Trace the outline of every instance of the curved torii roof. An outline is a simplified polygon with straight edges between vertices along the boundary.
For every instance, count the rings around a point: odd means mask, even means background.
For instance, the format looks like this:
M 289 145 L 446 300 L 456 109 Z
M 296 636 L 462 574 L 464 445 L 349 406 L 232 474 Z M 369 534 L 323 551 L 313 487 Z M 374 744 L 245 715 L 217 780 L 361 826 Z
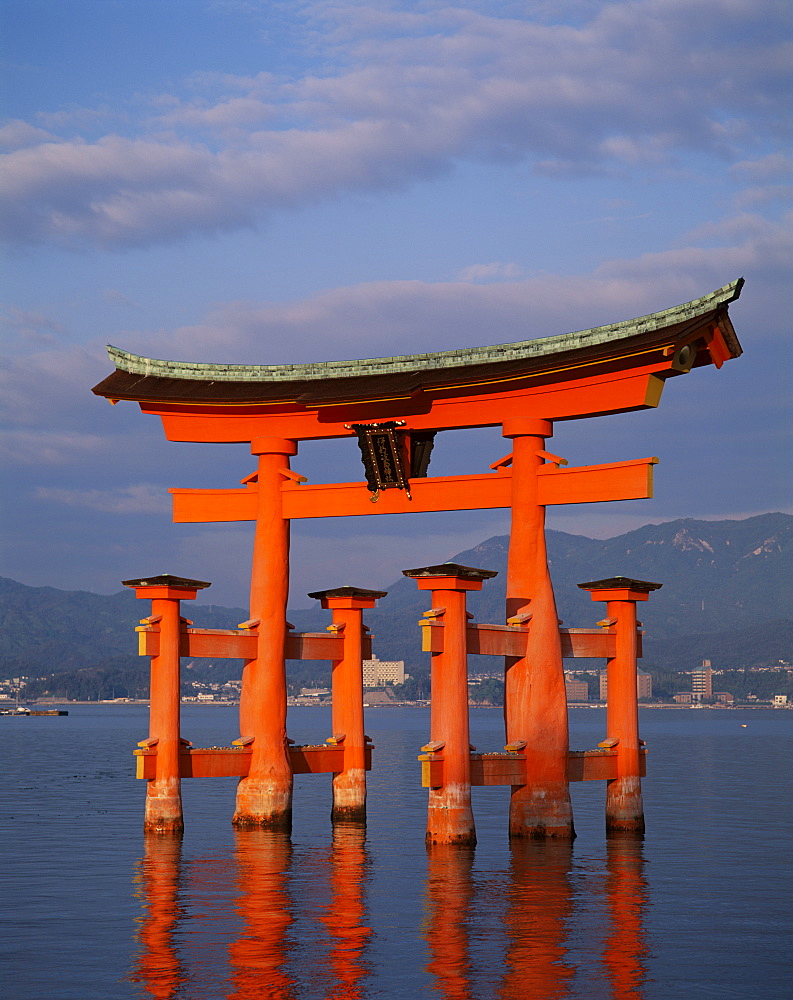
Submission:
M 92 389 L 94 393 L 114 400 L 133 400 L 141 403 L 243 405 L 286 403 L 314 407 L 368 400 L 407 398 L 417 393 L 455 390 L 473 396 L 482 391 L 491 392 L 501 384 L 514 388 L 528 378 L 534 385 L 582 376 L 590 372 L 628 368 L 666 358 L 670 375 L 696 366 L 739 356 L 742 351 L 728 316 L 728 304 L 739 297 L 743 278 L 690 302 L 635 319 L 563 335 L 492 346 L 363 360 L 279 365 L 212 364 L 151 359 L 108 346 L 108 353 L 117 370 Z M 723 344 L 719 360 L 708 349 L 717 329 Z M 676 352 L 688 347 L 687 361 L 676 366 L 673 361 Z

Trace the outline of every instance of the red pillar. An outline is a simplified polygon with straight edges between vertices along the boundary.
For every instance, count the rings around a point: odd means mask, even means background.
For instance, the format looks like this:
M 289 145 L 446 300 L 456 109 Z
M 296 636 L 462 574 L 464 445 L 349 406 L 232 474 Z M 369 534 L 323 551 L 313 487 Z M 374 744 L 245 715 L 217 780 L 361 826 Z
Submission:
M 136 598 L 152 600 L 152 623 L 159 630 L 159 653 L 151 658 L 149 745 L 156 747 L 156 777 L 147 783 L 144 832 L 181 834 L 184 828 L 181 797 L 179 757 L 180 747 L 180 600 L 195 599 L 198 590 L 210 586 L 206 582 L 185 579 L 165 574 L 144 579 L 123 581 L 123 585 L 135 588 Z
M 638 644 L 636 602 L 648 600 L 651 591 L 662 585 L 620 577 L 578 585 L 583 589 L 590 591 L 593 600 L 607 602 L 607 619 L 616 633 L 616 655 L 607 661 L 607 742 L 616 741 L 618 777 L 607 783 L 606 811 L 606 831 L 624 831 L 643 833 L 645 828 L 640 773 L 640 749 L 638 719 L 637 669 Z
M 387 592 L 366 590 L 350 587 L 342 587 L 337 589 L 311 593 L 309 597 L 320 600 L 323 608 L 332 610 L 332 630 L 343 637 L 344 658 L 332 664 L 332 729 L 334 736 L 343 736 L 344 770 L 333 776 L 333 803 L 331 817 L 332 821 L 364 823 L 366 819 L 366 776 L 362 662 L 364 635 L 362 612 L 375 606 L 377 600 L 385 596 Z
M 283 516 L 281 486 L 288 476 L 289 456 L 297 453 L 295 441 L 265 437 L 251 442 L 252 453 L 259 455 L 257 488 L 258 502 L 251 580 L 250 619 L 259 622 L 257 658 L 244 664 L 240 704 L 241 738 L 253 737 L 251 767 L 248 775 L 239 780 L 233 824 L 238 828 L 257 827 L 273 829 L 290 829 L 293 779 L 286 738 L 287 691 L 284 654 L 289 575 L 289 522 Z
M 504 422 L 503 435 L 513 439 L 512 484 L 512 516 L 506 590 L 508 619 L 521 615 L 531 615 L 525 657 L 507 658 L 505 681 L 506 742 L 526 741 L 527 785 L 512 787 L 510 810 L 510 837 L 571 838 L 575 836 L 567 773 L 569 744 L 567 710 L 562 655 L 555 599 L 547 562 L 545 534 L 545 507 L 538 503 L 538 471 L 543 464 L 545 439 L 553 434 L 551 421 L 515 417 Z
M 441 565 L 403 571 L 406 576 L 416 579 L 419 589 L 432 591 L 432 609 L 444 609 L 436 615 L 442 620 L 444 631 L 444 651 L 432 655 L 431 674 L 431 705 L 430 738 L 432 743 L 440 744 L 444 762 L 444 784 L 439 788 L 429 788 L 428 816 L 426 838 L 428 843 L 476 844 L 476 836 L 471 801 L 467 666 L 467 637 L 466 592 L 481 590 L 483 581 L 496 575 L 495 571 L 481 570 L 446 562 Z

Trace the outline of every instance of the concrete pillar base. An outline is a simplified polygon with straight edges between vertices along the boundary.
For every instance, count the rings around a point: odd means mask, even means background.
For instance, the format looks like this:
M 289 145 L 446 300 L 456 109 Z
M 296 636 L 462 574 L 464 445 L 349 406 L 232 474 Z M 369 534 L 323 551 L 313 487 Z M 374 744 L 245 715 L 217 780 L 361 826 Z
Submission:
M 366 824 L 366 773 L 364 769 L 354 768 L 334 776 L 333 781 L 333 804 L 330 819 L 334 822 L 345 822 Z
M 365 826 L 366 822 L 366 803 L 359 805 L 338 806 L 334 805 L 331 812 L 331 821 L 335 824 L 348 824 L 358 826 Z
M 471 847 L 475 847 L 477 842 L 477 837 L 475 831 L 471 830 L 467 832 L 449 833 L 444 833 L 428 830 L 425 836 L 425 843 L 428 845 L 454 845 Z
M 184 827 L 181 796 L 180 791 L 167 788 L 157 788 L 156 779 L 149 783 L 145 805 L 144 822 L 144 833 L 169 834 L 181 835 L 184 831 Z
M 446 786 L 438 791 L 430 790 L 427 819 L 427 828 L 425 840 L 427 844 L 453 844 L 474 846 L 477 841 L 474 818 L 470 802 L 470 786 L 456 790 L 452 787 Z
M 643 834 L 645 830 L 645 823 L 640 778 L 631 776 L 620 778 L 607 782 L 606 803 L 606 829 L 608 833 L 619 832 Z
M 231 824 L 238 829 L 260 829 L 290 831 L 292 824 L 292 782 L 280 787 L 273 781 L 253 778 L 249 777 L 240 779 L 237 791 L 236 808 Z
M 552 784 L 521 786 L 514 789 L 511 796 L 509 838 L 542 840 L 546 839 L 573 840 L 576 836 L 574 826 L 571 800 L 567 783 L 559 784 Z

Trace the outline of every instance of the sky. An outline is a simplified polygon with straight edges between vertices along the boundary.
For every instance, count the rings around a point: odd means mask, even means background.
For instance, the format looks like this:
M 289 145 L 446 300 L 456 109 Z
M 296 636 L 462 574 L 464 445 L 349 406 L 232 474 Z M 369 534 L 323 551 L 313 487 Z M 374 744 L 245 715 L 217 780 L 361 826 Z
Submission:
M 1 0 L 0 55 L 3 69 L 2 180 L 2 574 L 29 585 L 114 593 L 123 579 L 167 572 L 213 582 L 202 602 L 246 606 L 252 537 L 250 524 L 172 525 L 168 487 L 235 487 L 256 464 L 246 446 L 166 443 L 159 420 L 127 402 L 112 407 L 89 390 L 112 370 L 104 345 L 171 360 L 267 364 L 375 357 L 526 340 L 623 320 L 688 301 L 743 276 L 747 285 L 730 311 L 744 356 L 670 381 L 658 410 L 557 424 L 549 448 L 575 465 L 658 456 L 651 500 L 548 508 L 549 528 L 607 538 L 651 522 L 744 517 L 792 508 L 790 366 L 793 8 L 788 0 L 537 0 L 533 2 L 272 2 L 245 0 Z M 509 528 L 507 511 L 298 521 L 292 525 L 292 607 L 307 607 L 306 592 L 340 585 L 385 588 L 406 568 L 441 561 Z M 481 472 L 510 449 L 495 428 L 439 434 L 429 475 Z M 314 482 L 362 480 L 357 444 L 351 441 L 303 443 L 292 467 Z

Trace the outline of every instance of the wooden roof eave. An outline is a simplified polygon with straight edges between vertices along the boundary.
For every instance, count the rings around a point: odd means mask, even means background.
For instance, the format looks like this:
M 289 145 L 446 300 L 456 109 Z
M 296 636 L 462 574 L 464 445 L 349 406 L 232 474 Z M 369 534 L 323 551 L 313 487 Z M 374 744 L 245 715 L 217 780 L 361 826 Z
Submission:
M 151 405 L 258 407 L 317 408 L 366 401 L 407 399 L 425 392 L 447 396 L 465 388 L 467 396 L 561 380 L 611 368 L 628 369 L 654 362 L 661 377 L 680 373 L 670 365 L 665 372 L 663 359 L 678 345 L 691 342 L 699 348 L 693 366 L 711 363 L 698 339 L 718 327 L 731 357 L 738 357 L 742 351 L 727 313 L 727 304 L 739 296 L 743 278 L 697 301 L 613 327 L 634 332 L 631 336 L 591 338 L 582 345 L 580 334 L 548 339 L 569 349 L 472 363 L 418 368 L 428 357 L 444 358 L 451 353 L 414 356 L 417 368 L 409 368 L 410 357 L 375 360 L 400 362 L 397 371 L 338 376 L 339 363 L 308 366 L 269 366 L 281 370 L 325 370 L 328 377 L 293 379 L 248 378 L 244 379 L 184 377 L 164 373 L 185 371 L 182 365 L 139 357 L 108 349 L 115 358 L 137 358 L 129 367 L 148 370 L 132 371 L 120 367 L 92 390 L 106 398 L 137 401 L 148 409 Z M 263 366 L 222 366 L 227 374 L 261 370 Z M 457 352 L 456 357 L 475 359 L 492 348 Z M 190 371 L 216 371 L 215 366 L 189 365 Z M 540 341 L 498 346 L 518 350 Z M 698 311 L 686 307 L 705 302 L 711 307 Z M 677 320 L 663 325 L 658 318 L 666 315 Z M 360 362 L 364 370 L 374 362 Z

